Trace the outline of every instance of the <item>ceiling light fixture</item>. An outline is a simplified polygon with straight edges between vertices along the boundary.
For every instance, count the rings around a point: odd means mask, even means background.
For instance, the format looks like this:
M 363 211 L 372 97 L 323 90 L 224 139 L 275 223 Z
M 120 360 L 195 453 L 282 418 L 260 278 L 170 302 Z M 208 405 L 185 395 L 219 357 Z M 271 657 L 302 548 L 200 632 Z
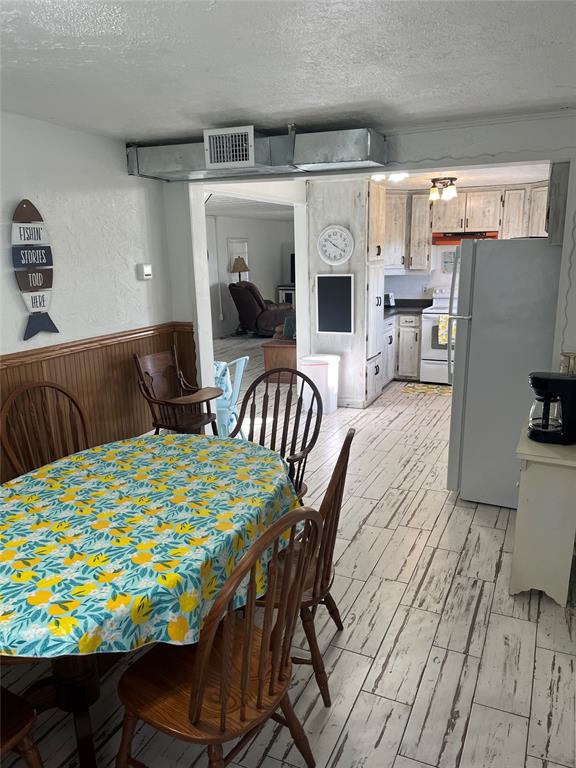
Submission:
M 410 173 L 406 172 L 394 172 L 389 175 L 389 180 L 396 183 L 400 182 L 408 178 Z
M 457 189 L 454 183 L 457 181 L 457 177 L 444 177 L 440 178 L 435 178 L 431 179 L 431 186 L 429 198 L 432 202 L 440 200 L 445 201 L 449 201 L 457 197 Z
M 375 182 L 380 182 L 385 180 L 386 179 L 386 175 L 382 173 L 376 173 L 378 174 L 374 174 L 371 176 L 371 180 Z

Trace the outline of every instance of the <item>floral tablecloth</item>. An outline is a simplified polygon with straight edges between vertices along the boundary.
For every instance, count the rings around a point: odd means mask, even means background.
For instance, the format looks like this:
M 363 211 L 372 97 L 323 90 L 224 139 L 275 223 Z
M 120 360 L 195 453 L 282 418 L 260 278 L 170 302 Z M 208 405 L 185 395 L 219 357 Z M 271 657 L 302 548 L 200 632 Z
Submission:
M 129 651 L 151 642 L 193 643 L 219 589 L 247 549 L 273 521 L 299 505 L 281 458 L 267 449 L 248 442 L 213 437 L 168 434 L 131 439 L 89 449 L 46 466 L 3 485 L 0 490 L 0 653 L 22 656 L 48 657 L 99 652 Z

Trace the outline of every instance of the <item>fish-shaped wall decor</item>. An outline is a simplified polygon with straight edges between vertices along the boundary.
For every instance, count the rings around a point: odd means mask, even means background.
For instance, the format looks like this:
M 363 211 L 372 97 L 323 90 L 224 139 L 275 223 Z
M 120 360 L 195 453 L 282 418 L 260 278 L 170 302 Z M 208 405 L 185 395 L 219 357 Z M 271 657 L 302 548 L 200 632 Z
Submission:
M 12 261 L 19 289 L 26 306 L 30 314 L 24 334 L 24 341 L 43 331 L 58 333 L 58 330 L 48 313 L 53 282 L 53 257 L 46 226 L 38 210 L 29 200 L 23 199 L 16 208 L 12 220 Z

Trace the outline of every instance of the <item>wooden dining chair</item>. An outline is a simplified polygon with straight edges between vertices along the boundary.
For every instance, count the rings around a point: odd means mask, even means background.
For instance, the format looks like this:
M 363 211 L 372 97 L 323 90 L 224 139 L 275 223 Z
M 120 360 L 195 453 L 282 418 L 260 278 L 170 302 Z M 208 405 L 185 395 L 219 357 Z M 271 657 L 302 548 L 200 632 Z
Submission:
M 148 404 L 156 434 L 162 429 L 182 433 L 201 433 L 206 425 L 211 425 L 213 433 L 217 434 L 217 417 L 210 409 L 210 401 L 218 397 L 220 391 L 213 388 L 199 388 L 192 385 L 187 381 L 179 365 L 175 345 L 169 350 L 143 356 L 133 355 L 139 376 L 138 383 L 141 392 Z M 185 402 L 174 402 L 175 399 L 185 399 Z
M 21 756 L 25 764 L 30 768 L 42 768 L 43 764 L 36 746 L 29 735 L 35 719 L 35 713 L 33 707 L 21 697 L 12 693 L 3 686 L 0 690 L 0 756 L 4 757 L 11 751 Z
M 328 681 L 322 656 L 318 644 L 315 626 L 315 616 L 319 605 L 325 605 L 338 630 L 342 632 L 343 626 L 337 605 L 330 592 L 334 577 L 334 569 L 333 558 L 351 446 L 355 433 L 355 429 L 349 429 L 345 438 L 319 510 L 323 521 L 323 527 L 318 556 L 310 564 L 305 580 L 305 586 L 300 611 L 300 615 L 311 655 L 310 659 L 293 657 L 293 662 L 298 663 L 311 664 L 324 702 L 327 707 L 331 705 Z M 281 599 L 281 594 L 277 592 L 276 599 L 277 604 Z M 281 556 L 281 568 L 284 560 Z
M 304 374 L 292 368 L 275 368 L 263 374 L 250 384 L 243 398 L 237 424 L 229 437 L 235 437 L 240 433 L 248 439 L 279 453 L 288 463 L 290 477 L 298 496 L 301 500 L 307 491 L 304 480 L 307 459 L 318 438 L 322 417 L 322 401 L 318 389 L 312 380 Z M 304 410 L 305 403 L 308 410 Z
M 21 385 L 14 390 L 5 401 L 0 411 L 0 442 L 7 458 L 14 471 L 20 475 L 52 462 L 58 459 L 85 449 L 91 445 L 90 429 L 83 409 L 77 399 L 62 386 L 48 381 Z
M 300 508 L 285 515 L 267 529 L 245 554 L 218 594 L 202 626 L 199 642 L 194 645 L 159 644 L 135 662 L 121 677 L 118 690 L 125 710 L 121 743 L 116 762 L 116 768 L 143 765 L 131 757 L 131 745 L 137 724 L 141 720 L 156 729 L 182 740 L 207 746 L 209 768 L 224 768 L 242 751 L 250 740 L 269 718 L 287 726 L 308 767 L 313 768 L 315 764 L 308 740 L 291 704 L 288 693 L 291 677 L 291 644 L 309 564 L 316 555 L 322 524 L 320 514 L 312 509 Z M 268 590 L 260 622 L 256 623 L 257 575 L 267 553 L 270 557 L 267 568 Z M 223 744 L 234 739 L 240 739 L 225 756 Z M 275 603 L 276 586 L 279 580 L 283 599 Z M 280 551 L 286 567 L 279 569 Z M 241 587 L 247 591 L 245 599 L 238 594 Z

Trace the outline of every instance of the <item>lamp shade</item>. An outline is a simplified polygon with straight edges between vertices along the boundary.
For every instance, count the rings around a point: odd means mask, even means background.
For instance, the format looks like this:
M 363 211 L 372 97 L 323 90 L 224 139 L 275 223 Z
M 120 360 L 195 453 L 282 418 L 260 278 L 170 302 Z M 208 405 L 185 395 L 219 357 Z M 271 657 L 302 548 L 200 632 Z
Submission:
M 248 272 L 249 268 L 245 261 L 244 257 L 238 256 L 234 260 L 231 268 L 230 269 L 230 273 L 237 273 Z

